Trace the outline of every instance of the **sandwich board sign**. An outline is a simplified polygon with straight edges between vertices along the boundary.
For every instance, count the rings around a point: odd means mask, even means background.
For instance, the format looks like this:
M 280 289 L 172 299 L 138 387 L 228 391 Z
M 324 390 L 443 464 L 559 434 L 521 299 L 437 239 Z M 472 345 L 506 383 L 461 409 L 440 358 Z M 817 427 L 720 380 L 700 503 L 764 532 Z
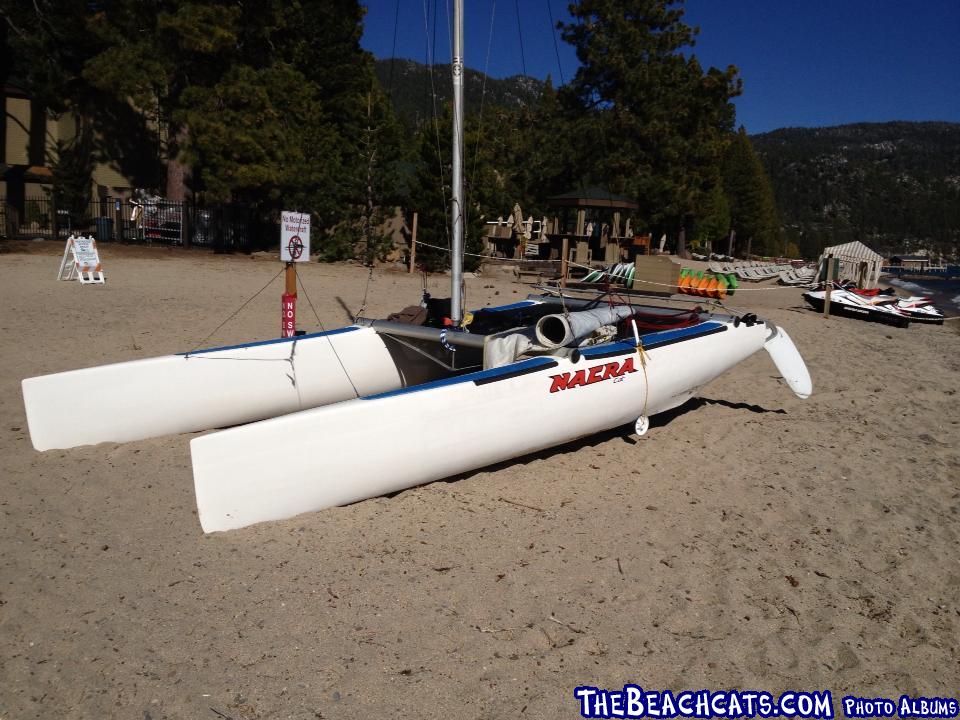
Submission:
M 102 267 L 94 237 L 70 236 L 67 240 L 58 275 L 58 280 L 69 280 L 78 279 L 81 284 L 105 284 L 105 279 L 102 271 Z
M 309 262 L 310 252 L 310 215 L 306 213 L 283 211 L 281 217 L 281 262 Z

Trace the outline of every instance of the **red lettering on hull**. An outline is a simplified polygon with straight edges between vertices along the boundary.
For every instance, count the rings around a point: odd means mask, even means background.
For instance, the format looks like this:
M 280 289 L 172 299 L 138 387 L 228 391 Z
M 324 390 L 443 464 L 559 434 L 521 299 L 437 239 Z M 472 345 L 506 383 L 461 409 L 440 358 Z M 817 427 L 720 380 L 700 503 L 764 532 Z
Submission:
M 621 377 L 626 374 L 636 372 L 634 357 L 632 355 L 621 362 L 616 361 L 571 372 L 550 376 L 552 381 L 549 393 L 553 393 L 599 382 Z

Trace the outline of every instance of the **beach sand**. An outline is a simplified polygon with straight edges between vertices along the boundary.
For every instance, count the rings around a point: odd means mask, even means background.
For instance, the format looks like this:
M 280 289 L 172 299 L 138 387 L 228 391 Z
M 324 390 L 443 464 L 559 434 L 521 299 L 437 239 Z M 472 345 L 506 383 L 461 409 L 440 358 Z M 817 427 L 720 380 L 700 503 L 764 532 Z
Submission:
M 456 718 L 576 717 L 578 684 L 617 689 L 629 681 L 650 689 L 832 690 L 837 713 L 842 695 L 955 695 L 960 674 L 960 395 L 960 335 L 951 324 L 899 329 L 842 318 L 825 319 L 805 306 L 797 289 L 742 292 L 729 302 L 787 327 L 808 363 L 816 391 L 806 402 L 793 396 L 762 352 L 705 388 L 702 399 L 654 421 L 643 439 L 627 426 L 493 468 L 381 498 L 227 533 L 204 536 L 196 517 L 187 435 L 39 453 L 30 446 L 20 391 L 21 378 L 279 334 L 280 278 L 211 337 L 205 337 L 282 268 L 273 257 L 223 256 L 179 249 L 102 246 L 107 285 L 85 287 L 55 280 L 62 244 L 11 243 L 0 257 L 0 459 L 0 719 L 24 718 L 324 718 L 393 717 Z M 367 316 L 377 316 L 419 301 L 420 277 L 379 268 L 367 290 L 367 270 L 358 266 L 309 264 L 299 268 L 306 289 L 326 328 L 344 325 L 367 297 Z M 504 304 L 524 297 L 529 289 L 500 276 L 467 279 L 469 305 Z M 303 294 L 297 311 L 304 330 L 318 326 Z M 445 296 L 446 276 L 430 277 L 432 292 Z M 430 438 L 408 438 L 429 453 Z

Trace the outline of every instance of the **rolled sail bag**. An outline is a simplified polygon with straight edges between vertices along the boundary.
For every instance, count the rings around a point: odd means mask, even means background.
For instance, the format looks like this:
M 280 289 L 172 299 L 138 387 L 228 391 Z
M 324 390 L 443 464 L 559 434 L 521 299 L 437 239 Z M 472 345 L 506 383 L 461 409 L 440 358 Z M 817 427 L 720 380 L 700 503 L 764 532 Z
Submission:
M 536 327 L 536 339 L 543 347 L 554 348 L 577 345 L 594 333 L 599 328 L 606 325 L 613 325 L 634 313 L 634 309 L 629 306 L 622 305 L 611 307 L 603 307 L 565 314 L 557 314 L 545 316 L 538 321 Z

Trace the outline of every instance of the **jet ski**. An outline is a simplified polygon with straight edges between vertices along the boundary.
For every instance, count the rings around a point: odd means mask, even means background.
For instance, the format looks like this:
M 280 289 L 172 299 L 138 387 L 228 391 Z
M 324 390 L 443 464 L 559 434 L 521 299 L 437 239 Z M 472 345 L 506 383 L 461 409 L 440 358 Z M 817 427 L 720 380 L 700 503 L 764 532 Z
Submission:
M 868 300 L 875 306 L 889 306 L 908 316 L 913 321 L 934 324 L 943 324 L 945 315 L 933 304 L 931 298 L 924 296 L 899 297 L 892 288 L 883 290 L 877 289 L 862 290 L 855 287 L 847 286 L 846 290 Z
M 834 315 L 841 315 L 903 328 L 908 327 L 912 317 L 903 312 L 890 303 L 874 303 L 871 298 L 861 296 L 849 290 L 837 287 L 831 290 L 830 303 L 830 312 Z M 804 300 L 816 310 L 822 312 L 824 308 L 826 290 L 816 290 L 803 293 Z

